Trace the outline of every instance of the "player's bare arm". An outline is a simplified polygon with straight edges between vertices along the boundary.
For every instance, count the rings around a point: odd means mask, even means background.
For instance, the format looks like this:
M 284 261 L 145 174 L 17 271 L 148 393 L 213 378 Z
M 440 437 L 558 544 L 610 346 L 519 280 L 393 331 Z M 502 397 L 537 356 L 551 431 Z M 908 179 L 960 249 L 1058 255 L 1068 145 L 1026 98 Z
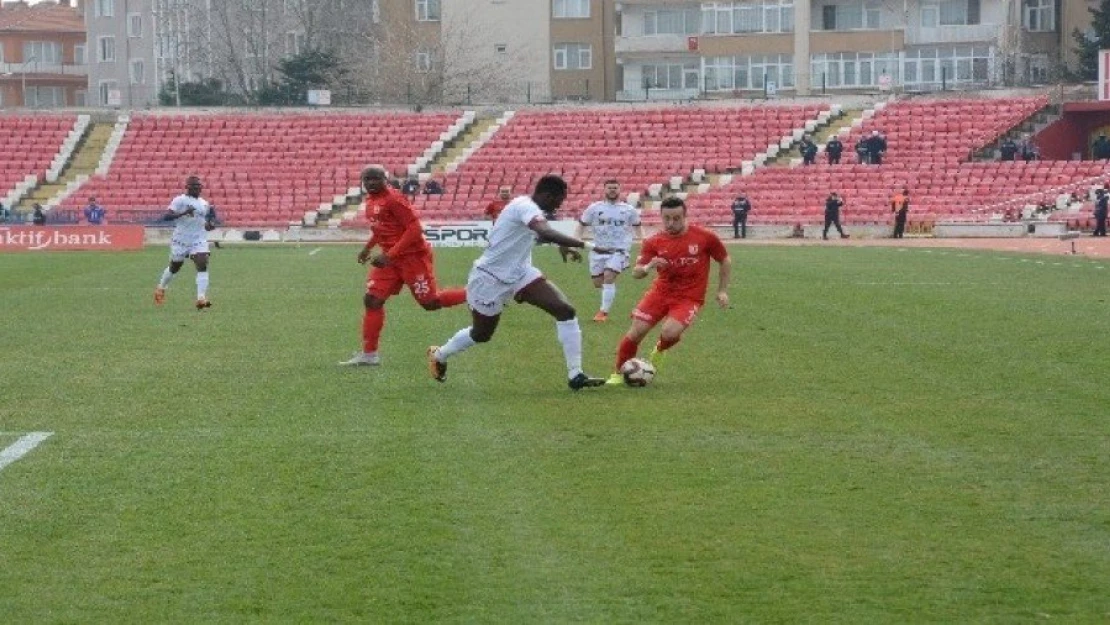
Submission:
M 357 257 L 357 262 L 360 264 L 365 264 L 369 260 L 372 251 L 377 243 L 375 239 L 371 238 L 360 251 Z
M 536 233 L 538 240 L 557 244 L 565 261 L 568 257 L 578 263 L 581 259 L 581 254 L 574 249 L 568 248 L 581 248 L 592 247 L 592 244 L 588 244 L 581 239 L 563 234 L 551 227 L 549 223 L 545 220 L 536 219 L 529 224 L 529 228 Z
M 730 303 L 728 293 L 731 271 L 731 261 L 730 257 L 726 255 L 719 263 L 718 290 L 716 296 L 716 301 L 721 308 L 728 308 Z
M 668 265 L 668 261 L 664 257 L 655 256 L 644 265 L 637 265 L 633 268 L 632 273 L 633 278 L 637 279 L 641 279 L 645 277 L 654 269 L 664 268 Z

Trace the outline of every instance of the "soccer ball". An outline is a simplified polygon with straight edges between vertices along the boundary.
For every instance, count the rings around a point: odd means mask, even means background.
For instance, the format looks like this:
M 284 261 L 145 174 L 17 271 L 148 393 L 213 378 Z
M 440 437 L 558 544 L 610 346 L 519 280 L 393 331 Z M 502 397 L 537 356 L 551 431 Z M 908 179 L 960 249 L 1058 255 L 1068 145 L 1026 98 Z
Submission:
M 633 358 L 628 360 L 621 366 L 620 371 L 626 384 L 632 387 L 643 387 L 649 384 L 654 378 L 656 371 L 653 365 L 649 362 L 645 360 L 637 358 Z

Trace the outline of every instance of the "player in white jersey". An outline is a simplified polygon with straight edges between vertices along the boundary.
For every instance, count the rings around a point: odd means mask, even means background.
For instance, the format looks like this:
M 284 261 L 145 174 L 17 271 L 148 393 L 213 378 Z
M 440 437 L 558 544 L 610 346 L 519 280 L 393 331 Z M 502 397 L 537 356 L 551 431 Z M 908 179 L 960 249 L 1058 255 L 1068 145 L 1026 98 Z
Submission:
M 604 182 L 605 199 L 593 203 L 580 215 L 576 236 L 581 239 L 587 226 L 592 229 L 595 248 L 589 253 L 589 270 L 595 288 L 601 289 L 601 303 L 599 312 L 592 319 L 596 322 L 608 321 L 608 315 L 616 295 L 616 279 L 629 265 L 630 251 L 634 239 L 642 239 L 642 230 L 639 211 L 628 203 L 619 201 L 620 183 L 613 178 Z
M 196 286 L 197 292 L 196 309 L 203 310 L 212 306 L 206 295 L 209 283 L 208 268 L 209 251 L 207 233 L 215 227 L 215 213 L 206 200 L 199 197 L 203 186 L 198 176 L 189 176 L 186 181 L 186 192 L 174 198 L 163 217 L 163 221 L 173 221 L 174 225 L 170 246 L 170 262 L 163 272 L 155 291 L 154 298 L 156 306 L 165 302 L 165 291 L 173 277 L 181 268 L 187 258 L 191 258 L 196 268 Z
M 488 342 L 495 333 L 504 305 L 511 299 L 538 307 L 555 318 L 558 339 L 562 346 L 568 370 L 568 386 L 573 390 L 604 385 L 605 379 L 587 376 L 582 369 L 582 336 L 575 309 L 556 285 L 546 280 L 532 262 L 532 248 L 538 240 L 557 243 L 564 254 L 580 260 L 580 253 L 566 248 L 594 247 L 578 239 L 556 231 L 548 222 L 566 198 L 567 183 L 559 176 L 547 175 L 539 180 L 531 197 L 521 196 L 509 203 L 499 215 L 490 233 L 489 244 L 470 272 L 466 289 L 467 301 L 472 311 L 472 325 L 457 332 L 441 347 L 428 347 L 428 363 L 432 377 L 441 382 L 446 380 L 447 360 L 477 344 Z

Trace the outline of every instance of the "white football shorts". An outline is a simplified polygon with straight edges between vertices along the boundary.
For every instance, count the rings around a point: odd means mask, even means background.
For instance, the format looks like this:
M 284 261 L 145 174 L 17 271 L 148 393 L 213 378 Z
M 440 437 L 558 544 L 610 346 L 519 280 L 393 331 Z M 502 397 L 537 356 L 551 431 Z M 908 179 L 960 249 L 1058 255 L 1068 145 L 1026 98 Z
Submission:
M 209 244 L 206 238 L 205 239 L 186 241 L 172 240 L 170 244 L 170 262 L 182 262 L 194 254 L 209 253 Z
M 621 251 L 610 253 L 598 253 L 590 250 L 589 257 L 590 276 L 594 277 L 601 276 L 607 269 L 619 274 L 629 267 L 629 255 L 626 251 Z
M 542 272 L 531 265 L 518 280 L 512 283 L 505 283 L 480 268 L 473 267 L 469 274 L 466 288 L 467 302 L 471 309 L 485 316 L 495 316 L 501 313 L 505 304 L 520 290 L 543 276 Z

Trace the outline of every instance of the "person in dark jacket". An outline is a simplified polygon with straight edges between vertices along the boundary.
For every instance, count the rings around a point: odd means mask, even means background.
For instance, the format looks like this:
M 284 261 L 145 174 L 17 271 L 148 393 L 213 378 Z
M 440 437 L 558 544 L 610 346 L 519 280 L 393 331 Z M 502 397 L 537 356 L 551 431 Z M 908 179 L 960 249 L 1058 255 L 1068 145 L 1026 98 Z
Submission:
M 33 208 L 32 223 L 37 226 L 42 226 L 46 224 L 46 216 L 43 207 L 38 203 L 34 203 Z
M 734 238 L 746 238 L 746 222 L 750 211 L 752 207 L 750 201 L 744 193 L 740 193 L 733 202 L 731 206 L 733 217 Z
M 838 137 L 833 136 L 826 145 L 826 150 L 828 162 L 830 164 L 839 164 L 842 152 L 843 152 L 844 146 Z
M 827 240 L 829 227 L 833 224 L 839 233 L 841 238 L 849 238 L 849 235 L 845 233 L 840 223 L 840 210 L 844 203 L 843 199 L 835 191 L 830 193 L 825 204 L 823 239 Z
M 999 147 L 1000 157 L 1001 161 L 1014 161 L 1019 149 L 1017 143 L 1012 138 L 1008 137 L 1002 141 Z
M 806 136 L 802 139 L 799 149 L 803 160 L 803 165 L 811 165 L 815 164 L 815 160 L 818 150 L 817 146 L 810 137 Z
M 867 137 L 860 137 L 857 141 L 854 147 L 857 157 L 858 164 L 865 164 L 869 163 L 869 160 L 867 148 Z
M 1105 134 L 1100 134 L 1097 139 L 1093 142 L 1091 150 L 1093 159 L 1096 160 L 1105 160 L 1110 159 L 1110 141 Z
M 873 130 L 871 135 L 866 141 L 866 150 L 868 155 L 869 163 L 878 165 L 882 163 L 882 158 L 887 149 L 887 143 L 884 137 L 880 134 L 878 130 Z
M 1110 208 L 1110 192 L 1105 188 L 1096 189 L 1096 194 L 1094 216 L 1096 223 L 1093 236 L 1100 237 L 1106 237 L 1107 230 L 1108 208 Z

